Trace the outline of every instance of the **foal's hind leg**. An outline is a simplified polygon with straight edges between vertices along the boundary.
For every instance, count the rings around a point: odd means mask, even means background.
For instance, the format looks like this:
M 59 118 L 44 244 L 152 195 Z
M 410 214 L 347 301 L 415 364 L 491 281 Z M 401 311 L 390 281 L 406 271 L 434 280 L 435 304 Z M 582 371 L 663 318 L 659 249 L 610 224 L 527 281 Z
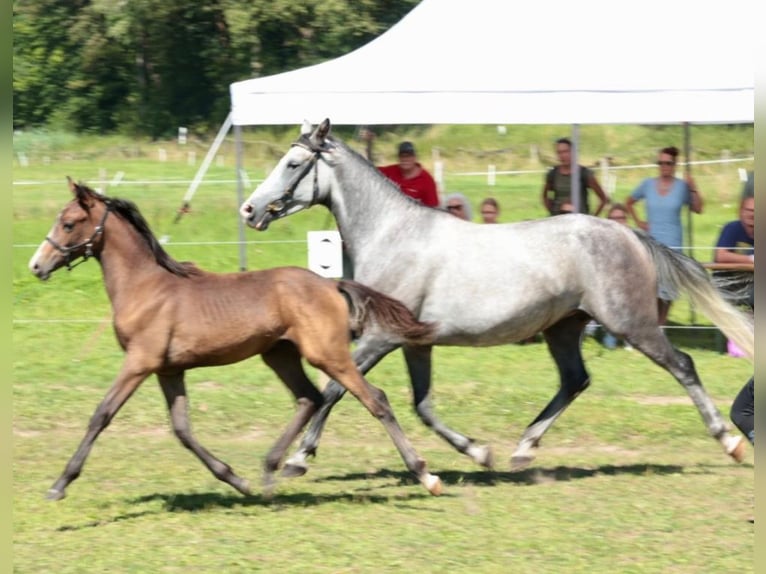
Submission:
M 543 410 L 525 430 L 511 459 L 511 471 L 518 471 L 527 467 L 535 457 L 535 451 L 543 435 L 580 393 L 588 387 L 590 380 L 581 355 L 581 337 L 583 329 L 590 318 L 581 312 L 560 321 L 544 331 L 544 336 L 560 374 L 560 386 L 558 392 Z
M 432 346 L 403 347 L 403 348 L 405 358 L 412 384 L 414 408 L 421 421 L 428 427 L 432 429 L 458 451 L 469 456 L 476 462 L 487 468 L 492 468 L 492 453 L 489 445 L 477 445 L 474 440 L 463 435 L 451 429 L 438 419 L 433 411 L 430 394 L 432 375 Z
M 279 377 L 295 396 L 298 407 L 296 413 L 283 433 L 268 453 L 264 465 L 265 474 L 264 478 L 265 494 L 270 495 L 274 485 L 273 474 L 277 469 L 286 451 L 297 435 L 302 430 L 323 400 L 322 394 L 307 377 L 303 368 L 299 351 L 291 341 L 281 341 L 262 356 L 264 361 Z
M 323 390 L 323 403 L 312 419 L 308 429 L 303 437 L 297 450 L 286 462 L 282 472 L 283 476 L 295 477 L 304 475 L 308 470 L 307 460 L 309 456 L 315 456 L 321 436 L 328 417 L 334 405 L 341 400 L 346 391 L 345 387 L 331 378 Z M 373 339 L 362 337 L 359 341 L 356 349 L 353 354 L 354 361 L 362 374 L 366 373 L 371 369 L 384 357 L 399 346 L 378 341 Z
M 230 466 L 214 456 L 197 442 L 191 431 L 188 414 L 188 403 L 183 372 L 172 375 L 158 375 L 158 380 L 167 404 L 174 432 L 182 445 L 194 453 L 212 473 L 218 479 L 230 485 L 242 494 L 250 495 L 249 483 L 235 474 Z
M 744 443 L 741 436 L 734 436 L 729 433 L 729 426 L 705 390 L 697 374 L 692 358 L 685 353 L 673 347 L 660 327 L 647 327 L 641 330 L 625 335 L 628 342 L 641 351 L 657 364 L 665 369 L 674 376 L 688 393 L 701 416 L 711 435 L 719 441 L 725 452 L 738 462 L 743 460 L 745 449 Z

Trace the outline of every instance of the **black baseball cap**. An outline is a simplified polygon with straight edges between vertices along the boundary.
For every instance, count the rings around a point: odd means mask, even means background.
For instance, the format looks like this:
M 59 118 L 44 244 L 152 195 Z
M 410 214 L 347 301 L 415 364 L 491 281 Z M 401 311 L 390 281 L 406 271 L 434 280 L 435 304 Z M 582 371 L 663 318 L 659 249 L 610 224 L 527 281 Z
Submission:
M 398 149 L 398 155 L 416 155 L 415 148 L 411 141 L 404 141 L 399 144 Z

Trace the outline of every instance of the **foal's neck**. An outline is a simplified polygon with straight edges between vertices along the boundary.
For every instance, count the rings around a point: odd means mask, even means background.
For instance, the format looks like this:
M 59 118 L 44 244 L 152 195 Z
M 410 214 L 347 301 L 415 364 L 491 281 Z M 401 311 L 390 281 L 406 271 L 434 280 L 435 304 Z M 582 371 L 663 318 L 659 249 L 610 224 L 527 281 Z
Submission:
M 124 299 L 131 299 L 137 296 L 136 290 L 150 278 L 157 278 L 159 271 L 167 273 L 157 262 L 147 243 L 134 227 L 118 217 L 110 217 L 105 226 L 103 237 L 103 247 L 97 257 L 101 266 L 105 287 L 115 311 Z

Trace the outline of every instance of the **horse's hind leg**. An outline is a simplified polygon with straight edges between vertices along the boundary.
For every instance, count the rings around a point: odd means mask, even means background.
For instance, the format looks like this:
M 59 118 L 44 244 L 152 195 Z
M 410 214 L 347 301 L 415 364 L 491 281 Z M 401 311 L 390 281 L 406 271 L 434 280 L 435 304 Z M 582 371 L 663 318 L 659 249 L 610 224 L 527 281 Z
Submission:
M 560 386 L 558 392 L 543 410 L 525 430 L 511 459 L 511 471 L 518 471 L 527 467 L 535 457 L 535 451 L 543 435 L 563 412 L 590 383 L 589 376 L 585 368 L 581 352 L 581 336 L 585 325 L 590 318 L 581 312 L 560 321 L 544 331 L 544 336 L 560 374 Z
M 345 394 L 346 388 L 335 380 L 330 379 L 323 391 L 323 403 L 314 416 L 295 453 L 288 458 L 283 468 L 282 475 L 292 477 L 304 475 L 308 469 L 307 458 L 315 454 L 326 422 L 333 407 Z M 383 343 L 369 338 L 361 337 L 353 354 L 354 360 L 359 370 L 363 374 L 369 371 L 386 355 L 398 347 L 389 343 Z
M 738 462 L 743 460 L 745 447 L 741 436 L 730 435 L 727 423 L 705 390 L 697 374 L 692 358 L 687 354 L 673 347 L 662 330 L 658 327 L 653 326 L 632 333 L 628 333 L 625 337 L 630 344 L 641 351 L 657 364 L 665 369 L 675 377 L 689 395 L 700 414 L 711 435 L 719 441 L 725 452 Z
M 277 441 L 267 454 L 264 465 L 265 475 L 264 480 L 265 494 L 269 495 L 274 487 L 273 474 L 277 469 L 285 453 L 297 435 L 305 426 L 323 400 L 322 394 L 307 377 L 303 368 L 299 351 L 291 341 L 281 341 L 267 352 L 262 355 L 264 361 L 279 377 L 294 395 L 297 403 L 297 412 Z
M 250 491 L 247 481 L 235 474 L 230 466 L 214 456 L 197 442 L 191 431 L 188 414 L 188 403 L 183 372 L 172 375 L 158 375 L 158 380 L 167 404 L 174 433 L 180 441 L 182 445 L 194 453 L 212 473 L 218 479 L 230 485 L 242 494 L 249 495 Z
M 467 437 L 449 428 L 434 414 L 430 397 L 430 393 L 432 377 L 432 346 L 419 346 L 417 347 L 403 347 L 404 354 L 410 377 L 413 391 L 413 401 L 415 410 L 421 421 L 435 432 L 459 452 L 466 454 L 479 464 L 488 468 L 492 468 L 492 453 L 489 445 L 479 445 L 475 443 L 474 439 Z

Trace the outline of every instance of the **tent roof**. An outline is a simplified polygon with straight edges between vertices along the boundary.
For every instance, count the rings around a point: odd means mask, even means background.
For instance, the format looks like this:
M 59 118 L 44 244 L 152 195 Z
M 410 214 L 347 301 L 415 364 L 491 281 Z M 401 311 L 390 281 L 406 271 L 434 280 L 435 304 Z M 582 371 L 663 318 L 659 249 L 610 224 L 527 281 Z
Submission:
M 750 123 L 754 121 L 754 0 L 731 0 L 724 2 L 645 0 L 628 4 L 611 0 L 542 0 L 520 2 L 511 0 L 424 0 L 388 31 L 355 51 L 323 63 L 285 73 L 233 83 L 230 89 L 234 125 L 299 124 L 305 119 L 316 123 L 328 116 L 334 124 L 545 124 L 638 123 Z

